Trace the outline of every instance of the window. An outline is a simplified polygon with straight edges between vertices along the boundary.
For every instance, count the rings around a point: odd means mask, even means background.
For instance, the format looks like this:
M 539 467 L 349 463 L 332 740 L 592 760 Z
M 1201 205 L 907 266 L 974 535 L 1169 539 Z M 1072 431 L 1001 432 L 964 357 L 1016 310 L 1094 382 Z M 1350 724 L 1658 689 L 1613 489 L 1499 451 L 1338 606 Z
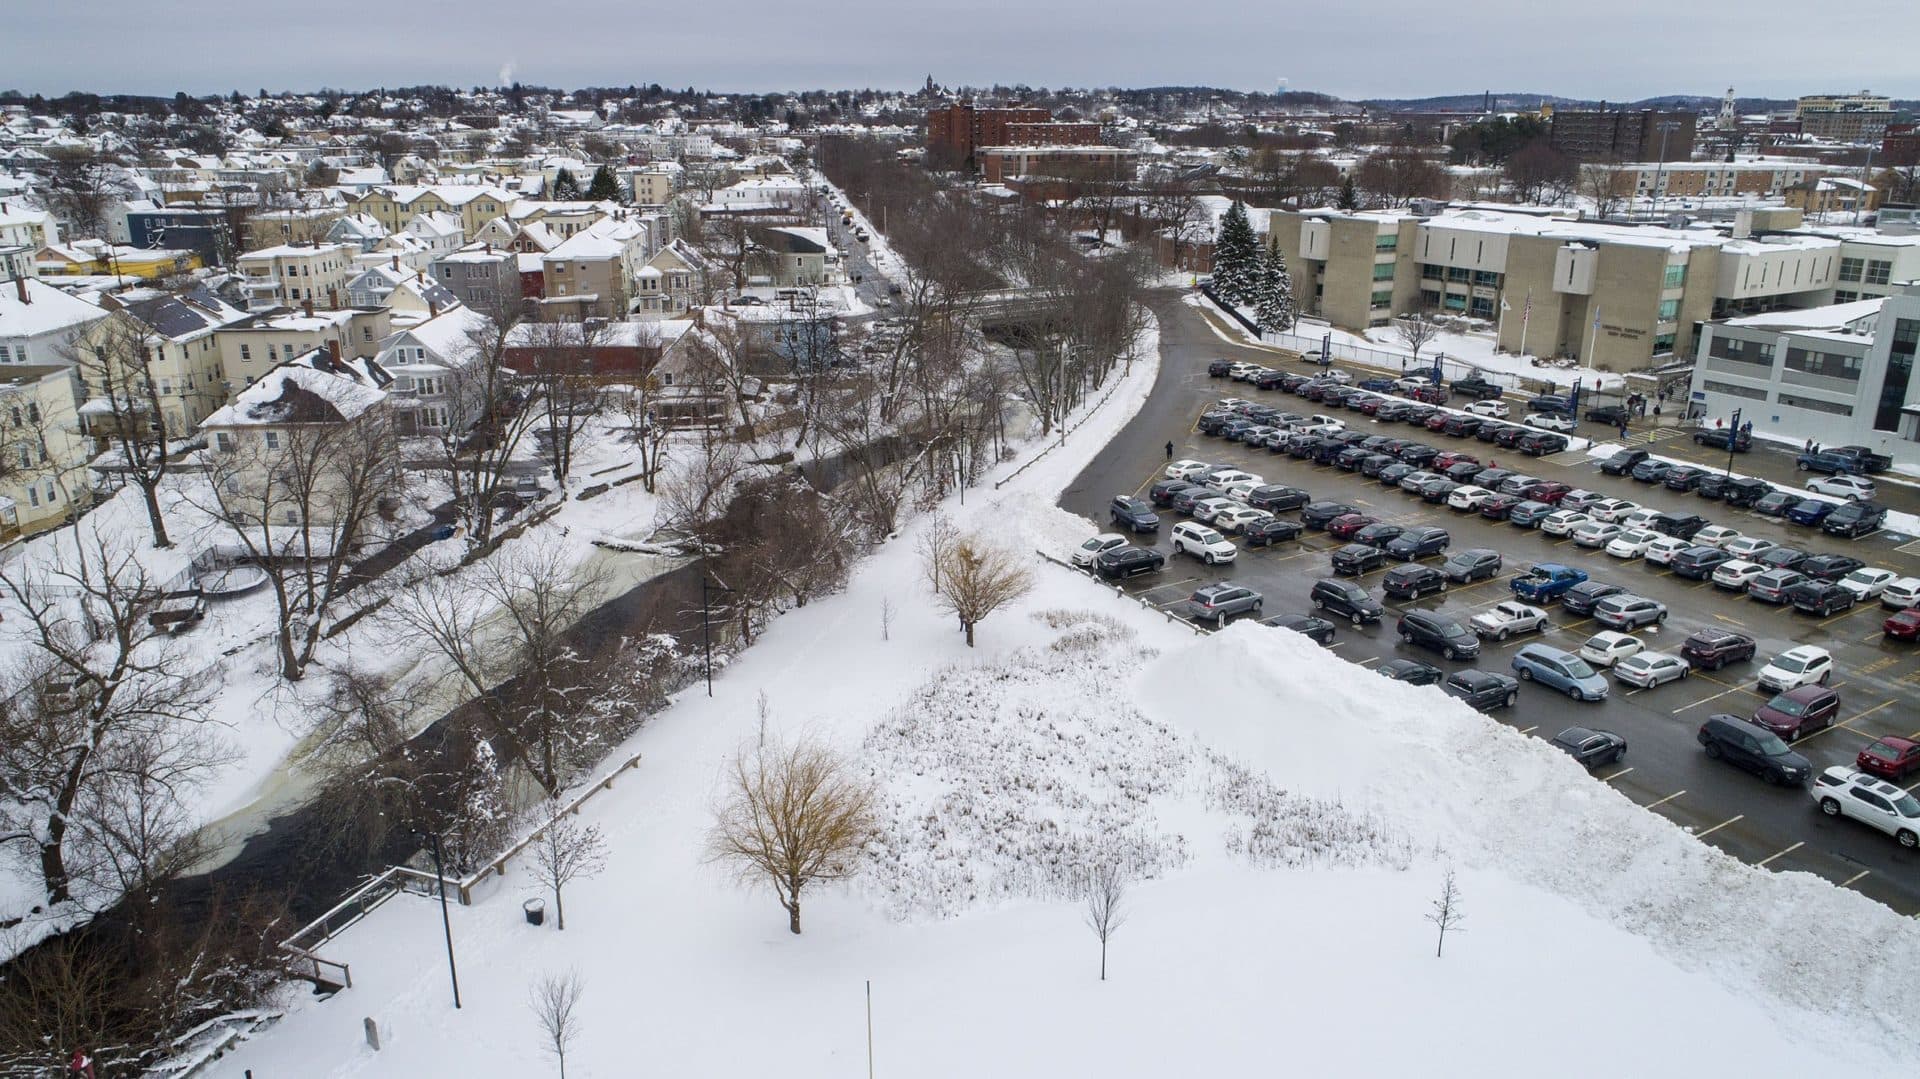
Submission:
M 1663 282 L 1663 288 L 1669 289 L 1683 287 L 1686 279 L 1687 267 L 1683 262 L 1682 264 L 1671 264 L 1666 267 Z
M 1428 307 L 1437 307 L 1441 301 L 1441 293 L 1433 290 L 1422 290 L 1420 293 L 1420 300 L 1422 304 Z
M 1376 251 L 1392 251 L 1397 249 L 1398 232 L 1379 233 L 1376 237 Z
M 1834 299 L 1836 303 L 1849 303 L 1857 300 L 1861 297 L 1858 292 L 1846 290 L 1836 290 Z
M 1503 275 L 1496 272 L 1475 270 L 1472 276 L 1472 283 L 1476 286 L 1499 288 L 1502 283 Z
M 1784 406 L 1792 407 L 1844 416 L 1854 415 L 1851 405 L 1806 397 L 1782 393 L 1777 396 L 1777 403 Z
M 1875 260 L 1867 262 L 1865 280 L 1866 284 L 1881 285 L 1887 285 L 1890 279 L 1892 263 L 1888 261 Z
M 1654 339 L 1653 350 L 1655 354 L 1672 353 L 1676 339 L 1676 333 L 1669 332 L 1656 335 Z
M 1875 412 L 1874 425 L 1875 430 L 1894 431 L 1898 429 L 1912 374 L 1917 344 L 1920 340 L 1920 320 L 1898 319 L 1896 323 L 1887 366 Z
M 32 506 L 37 507 L 41 504 L 37 487 L 28 486 L 27 491 Z
M 277 432 L 270 430 L 264 432 L 264 440 L 265 446 L 269 449 L 277 449 L 279 446 L 279 437 Z
M 1789 346 L 1784 367 L 1817 376 L 1855 381 L 1859 380 L 1861 362 L 1858 357 L 1815 351 L 1795 346 Z
M 1456 267 L 1448 267 L 1446 271 L 1446 280 L 1453 282 L 1466 282 L 1470 280 L 1470 272 L 1466 268 Z
M 1449 294 L 1444 298 L 1443 305 L 1445 309 L 1457 311 L 1465 310 L 1467 303 L 1467 297 L 1460 295 L 1455 295 Z
M 9 346 L 0 345 L 0 363 L 4 363 L 11 362 Z
M 1852 258 L 1842 257 L 1839 275 L 1839 280 L 1849 282 L 1858 282 L 1862 280 L 1864 260 L 1860 258 Z
M 234 442 L 231 434 L 224 432 L 217 432 L 215 438 L 217 449 L 222 452 L 232 452 L 234 449 Z
M 1380 263 L 1374 265 L 1372 275 L 1374 281 L 1389 281 L 1393 279 L 1395 272 L 1395 265 L 1391 263 Z
M 1705 380 L 1702 387 L 1709 392 L 1758 400 L 1765 400 L 1767 395 L 1765 389 L 1732 384 L 1710 380 Z
M 1659 321 L 1672 321 L 1677 319 L 1681 302 L 1678 298 L 1661 301 L 1658 317 Z
M 1370 306 L 1375 308 L 1390 307 L 1393 295 L 1391 290 L 1373 292 L 1370 297 Z
M 241 360 L 246 361 L 251 360 L 250 345 L 244 343 L 239 346 L 239 355 Z

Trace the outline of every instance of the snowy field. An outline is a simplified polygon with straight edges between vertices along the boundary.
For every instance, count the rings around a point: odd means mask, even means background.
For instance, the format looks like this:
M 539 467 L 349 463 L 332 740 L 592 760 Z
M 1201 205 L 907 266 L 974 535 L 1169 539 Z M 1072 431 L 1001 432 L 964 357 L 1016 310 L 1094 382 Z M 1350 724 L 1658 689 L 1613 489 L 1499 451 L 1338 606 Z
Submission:
M 415 896 L 394 899 L 325 950 L 353 967 L 355 987 L 324 1003 L 290 992 L 287 1018 L 213 1067 L 217 1076 L 552 1075 L 526 996 L 536 977 L 576 969 L 586 985 L 568 1074 L 848 1076 L 867 1066 L 869 983 L 875 1074 L 926 1076 L 1183 1074 L 1681 1076 L 1849 1071 L 1909 1075 L 1920 1062 L 1920 924 L 1813 877 L 1746 868 L 1587 777 L 1564 756 L 1427 689 L 1387 682 L 1292 635 L 1248 624 L 1205 638 L 1036 557 L 1034 592 L 982 624 L 976 650 L 927 602 L 914 544 L 924 517 L 860 568 L 844 593 L 785 614 L 704 693 L 688 693 L 631 740 L 642 764 L 584 810 L 609 836 L 608 871 L 568 890 L 566 932 L 524 924 L 519 901 L 536 893 L 523 870 L 474 907 L 452 909 L 465 1008 L 452 1010 L 436 906 Z M 771 894 L 742 888 L 701 854 L 723 763 L 764 725 L 770 735 L 814 734 L 848 751 L 883 787 L 884 825 L 857 880 L 809 899 L 804 936 L 792 936 Z M 945 511 L 1023 548 L 1064 549 L 1094 528 L 1052 506 L 1053 496 L 1137 408 L 1155 372 L 1143 362 L 1106 407 L 1018 480 Z M 1090 849 L 1123 850 L 1138 873 L 1105 980 L 1069 881 Z M 1468 920 L 1439 959 L 1426 913 L 1447 868 L 1457 869 Z M 364 1046 L 365 1017 L 379 1023 L 385 1049 Z

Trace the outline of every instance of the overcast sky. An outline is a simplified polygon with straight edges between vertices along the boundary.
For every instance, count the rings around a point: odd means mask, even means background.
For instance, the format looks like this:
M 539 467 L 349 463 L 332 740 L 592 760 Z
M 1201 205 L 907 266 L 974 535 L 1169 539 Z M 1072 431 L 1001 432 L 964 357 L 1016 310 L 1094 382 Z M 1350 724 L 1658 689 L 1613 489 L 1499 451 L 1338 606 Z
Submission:
M 911 88 L 930 74 L 944 85 L 1122 86 L 1209 85 L 1268 91 L 1280 84 L 1347 97 L 1411 97 L 1490 90 L 1625 100 L 1673 92 L 1717 95 L 1731 84 L 1743 95 L 1781 97 L 1869 89 L 1899 97 L 1920 97 L 1920 64 L 1913 53 L 1920 8 L 1916 0 L 1840 0 L 1830 6 L 1797 0 L 1614 0 L 1576 5 L 1545 0 L 1370 0 L 1344 12 L 1331 0 L 1286 4 L 1231 0 L 844 0 L 812 5 L 772 0 L 646 5 L 611 0 L 410 2 L 331 0 L 293 5 L 209 0 L 0 0 L 0 88 L 53 95 L 76 89 L 160 94 L 444 84 L 466 87 L 512 80 L 563 87 L 657 83 L 732 92 L 816 88 Z

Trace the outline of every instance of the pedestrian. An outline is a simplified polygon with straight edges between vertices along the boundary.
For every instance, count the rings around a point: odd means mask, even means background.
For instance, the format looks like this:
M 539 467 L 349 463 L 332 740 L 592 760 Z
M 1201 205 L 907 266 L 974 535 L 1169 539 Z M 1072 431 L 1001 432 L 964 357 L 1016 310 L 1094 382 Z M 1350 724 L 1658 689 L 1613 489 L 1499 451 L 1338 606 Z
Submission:
M 1803 454 L 1811 454 L 1813 445 L 1812 441 L 1809 439 L 1804 442 L 1803 447 Z
M 1169 440 L 1165 445 L 1166 459 L 1170 461 L 1172 459 L 1174 451 L 1174 446 L 1173 442 Z
M 1628 438 L 1628 423 L 1623 419 L 1619 425 L 1619 430 L 1620 436 L 1623 441 Z
M 1715 422 L 1716 431 L 1724 427 L 1724 419 L 1716 417 Z

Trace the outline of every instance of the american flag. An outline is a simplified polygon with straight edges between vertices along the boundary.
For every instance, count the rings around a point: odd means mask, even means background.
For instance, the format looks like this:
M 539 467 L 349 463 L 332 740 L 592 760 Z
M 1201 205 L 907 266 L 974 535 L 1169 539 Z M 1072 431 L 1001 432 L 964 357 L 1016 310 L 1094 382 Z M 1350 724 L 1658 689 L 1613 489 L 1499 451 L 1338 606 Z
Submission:
M 1522 322 L 1524 326 L 1530 318 L 1531 306 L 1531 290 L 1527 293 L 1523 308 Z

